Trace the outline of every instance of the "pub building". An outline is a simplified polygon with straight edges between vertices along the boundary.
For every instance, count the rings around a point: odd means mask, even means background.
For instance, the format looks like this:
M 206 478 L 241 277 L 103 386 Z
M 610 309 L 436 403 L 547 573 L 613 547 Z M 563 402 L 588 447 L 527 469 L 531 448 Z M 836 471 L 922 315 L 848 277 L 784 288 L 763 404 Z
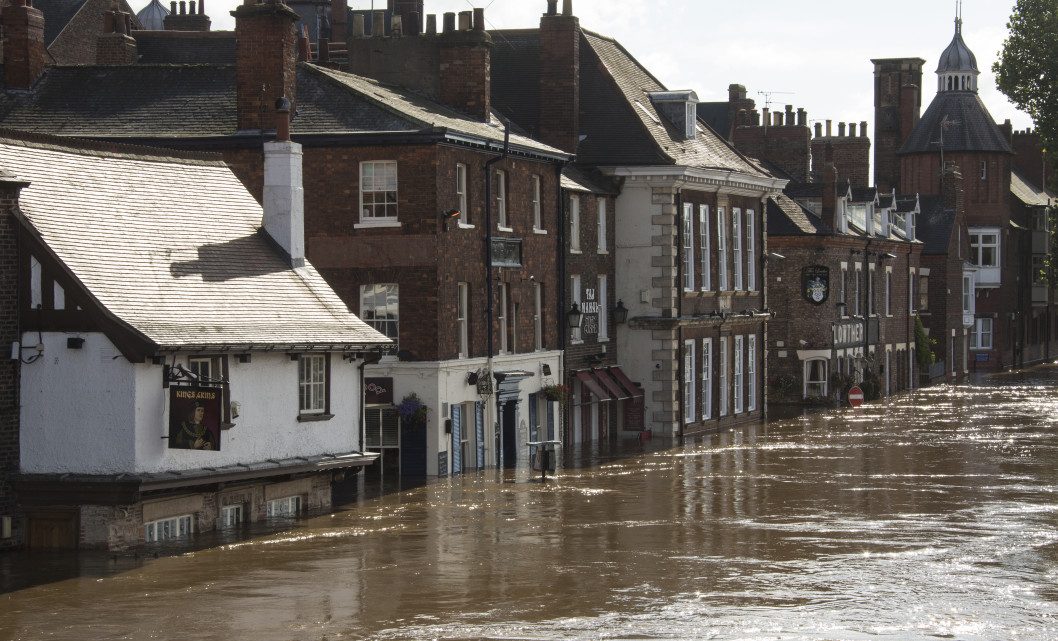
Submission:
M 264 144 L 266 184 L 263 209 L 218 155 L 121 146 L 6 132 L 0 142 L 3 261 L 19 268 L 3 270 L 2 309 L 19 320 L 4 333 L 12 354 L 4 375 L 5 394 L 18 399 L 19 410 L 0 443 L 4 458 L 18 461 L 3 487 L 0 509 L 15 522 L 8 543 L 34 549 L 117 549 L 222 531 L 237 531 L 251 523 L 321 513 L 331 509 L 333 484 L 371 464 L 377 455 L 365 452 L 361 414 L 361 379 L 364 365 L 391 341 L 355 317 L 305 257 L 299 144 L 282 139 Z

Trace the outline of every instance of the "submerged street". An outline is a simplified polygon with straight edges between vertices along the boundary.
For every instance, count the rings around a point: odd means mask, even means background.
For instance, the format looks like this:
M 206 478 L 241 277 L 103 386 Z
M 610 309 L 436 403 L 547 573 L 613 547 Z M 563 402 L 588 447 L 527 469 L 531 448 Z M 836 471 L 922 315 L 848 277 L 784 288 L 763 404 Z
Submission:
M 252 639 L 266 641 L 357 639 L 653 639 L 852 640 L 869 639 L 1048 640 L 1058 637 L 1058 471 L 1058 369 L 1051 367 L 983 380 L 978 386 L 936 387 L 856 411 L 834 411 L 739 429 L 670 449 L 565 470 L 543 485 L 511 473 L 501 482 L 495 473 L 449 479 L 352 505 L 343 513 L 299 522 L 293 529 L 197 551 L 130 564 L 122 559 L 79 559 L 79 574 L 41 580 L 53 570 L 44 556 L 0 556 L 8 590 L 0 596 L 0 639 Z

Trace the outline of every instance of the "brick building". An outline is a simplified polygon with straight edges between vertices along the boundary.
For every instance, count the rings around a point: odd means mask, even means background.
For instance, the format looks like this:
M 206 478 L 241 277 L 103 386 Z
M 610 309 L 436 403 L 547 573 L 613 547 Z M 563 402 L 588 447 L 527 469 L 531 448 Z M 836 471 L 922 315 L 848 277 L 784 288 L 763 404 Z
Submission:
M 307 255 L 350 308 L 399 344 L 393 354 L 366 369 L 375 389 L 387 392 L 371 399 L 368 446 L 383 451 L 382 467 L 414 476 L 526 461 L 530 429 L 557 422 L 555 406 L 540 391 L 562 381 L 560 322 L 565 316 L 557 273 L 560 169 L 571 155 L 506 129 L 488 103 L 488 86 L 466 76 L 488 77 L 488 35 L 472 26 L 435 35 L 434 42 L 467 55 L 458 73 L 437 67 L 434 80 L 444 90 L 445 105 L 413 92 L 303 61 L 308 49 L 294 31 L 300 16 L 281 3 L 238 6 L 235 32 L 131 32 L 141 63 L 47 68 L 19 103 L 5 103 L 5 127 L 175 148 L 220 151 L 243 182 L 260 199 L 267 188 L 262 146 L 275 126 L 274 100 L 285 96 L 294 106 L 293 137 L 304 149 Z M 398 421 L 395 406 L 414 393 L 426 407 L 426 424 Z M 90 109 L 70 110 L 69 96 L 79 96 Z
M 1047 239 L 1051 223 L 1051 211 L 1043 185 L 1035 185 L 1014 171 L 1016 159 L 1010 126 L 998 126 L 977 94 L 979 71 L 975 57 L 962 38 L 961 19 L 956 19 L 955 36 L 941 56 L 937 71 L 938 95 L 919 119 L 910 83 L 898 109 L 908 112 L 902 120 L 916 123 L 899 150 L 899 192 L 940 196 L 944 193 L 943 168 L 956 165 L 962 176 L 965 217 L 971 243 L 969 258 L 977 268 L 975 276 L 975 319 L 969 347 L 973 370 L 992 370 L 1019 367 L 1043 361 L 1053 355 L 1054 300 L 1045 267 L 1052 250 Z M 1028 145 L 1023 145 L 1028 170 L 1044 179 L 1040 155 L 1027 150 Z
M 668 91 L 616 41 L 582 29 L 569 0 L 559 13 L 557 0 L 550 0 L 538 28 L 500 31 L 492 35 L 505 46 L 495 48 L 493 64 L 493 101 L 524 130 L 577 156 L 577 167 L 619 180 L 614 212 L 616 280 L 613 297 L 628 311 L 628 322 L 616 324 L 616 353 L 621 370 L 643 385 L 644 428 L 667 436 L 689 435 L 741 421 L 758 419 L 763 414 L 764 346 L 768 303 L 763 289 L 765 244 L 763 200 L 785 184 L 739 153 L 697 119 L 697 96 L 691 91 Z M 608 395 L 606 389 L 595 390 L 583 380 L 574 382 L 574 399 Z
M 118 549 L 219 530 L 238 530 L 246 523 L 327 511 L 332 505 L 332 480 L 372 463 L 378 455 L 364 453 L 361 398 L 362 374 L 368 355 L 391 341 L 352 315 L 304 255 L 299 145 L 283 140 L 268 143 L 270 181 L 263 210 L 219 156 L 112 145 L 6 132 L 0 143 L 5 208 L 2 245 L 19 271 L 8 274 L 3 291 L 8 310 L 17 305 L 15 359 L 6 366 L 5 399 L 18 398 L 17 410 L 8 410 L 2 450 L 22 518 L 13 538 L 33 549 L 78 548 Z M 12 496 L 5 491 L 2 517 L 11 516 Z
M 10 25 L 4 24 L 4 34 L 18 38 L 23 29 L 27 16 L 33 16 L 32 21 L 36 21 L 38 12 L 42 18 L 43 36 L 42 63 L 66 65 L 75 64 L 90 64 L 95 63 L 100 34 L 104 32 L 105 16 L 117 6 L 129 19 L 128 30 L 139 29 L 141 25 L 126 0 L 40 0 L 31 3 L 34 11 L 27 12 L 23 9 L 29 3 L 19 0 L 4 2 L 0 14 L 8 6 L 23 7 L 12 11 L 8 19 L 16 21 Z

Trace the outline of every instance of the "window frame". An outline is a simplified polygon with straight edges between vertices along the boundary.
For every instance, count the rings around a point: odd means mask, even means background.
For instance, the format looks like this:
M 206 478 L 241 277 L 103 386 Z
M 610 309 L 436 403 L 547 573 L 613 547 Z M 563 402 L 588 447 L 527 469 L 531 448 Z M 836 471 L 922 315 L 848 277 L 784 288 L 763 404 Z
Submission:
M 980 317 L 975 319 L 971 340 L 970 351 L 988 351 L 994 349 L 994 320 L 990 317 Z M 986 335 L 988 337 L 987 346 L 982 340 Z M 988 332 L 983 331 L 986 324 L 988 328 Z
M 324 417 L 330 415 L 330 353 L 309 352 L 297 354 L 298 374 L 298 418 L 309 417 Z M 308 407 L 305 401 L 313 394 L 310 390 L 318 389 L 318 395 Z M 314 364 L 311 370 L 306 369 L 306 364 L 310 362 Z M 310 379 L 306 380 L 305 373 L 312 375 Z M 319 363 L 320 368 L 316 369 L 315 364 Z
M 683 385 L 683 404 L 684 424 L 694 423 L 698 415 L 694 408 L 697 406 L 696 387 L 697 370 L 696 365 L 695 340 L 684 340 L 683 373 L 684 378 Z
M 534 347 L 535 351 L 542 351 L 544 348 L 543 335 L 543 288 L 542 283 L 534 282 L 533 286 L 534 290 Z
M 732 208 L 732 235 L 731 239 L 732 249 L 732 260 L 734 268 L 733 278 L 734 276 L 733 290 L 737 292 L 744 291 L 743 268 L 742 262 L 743 258 L 742 227 L 742 213 L 740 208 Z
M 684 292 L 691 292 L 695 291 L 694 285 L 695 281 L 694 267 L 695 263 L 694 248 L 693 217 L 693 204 L 689 203 L 684 203 L 682 215 L 683 235 L 683 255 L 682 259 L 683 267 L 683 288 Z
M 756 287 L 756 250 L 755 233 L 756 221 L 755 210 L 750 209 L 745 210 L 746 258 L 746 291 L 753 292 L 758 291 Z
M 719 417 L 725 417 L 729 415 L 730 407 L 730 377 L 728 372 L 728 368 L 730 360 L 730 337 L 720 337 L 720 349 L 719 362 L 720 382 Z
M 458 221 L 460 228 L 474 228 L 470 217 L 467 181 L 467 166 L 463 163 L 457 163 L 455 172 L 456 182 L 456 192 L 457 204 L 460 214 Z
M 712 386 L 713 350 L 712 351 L 713 338 L 707 338 L 702 341 L 701 372 L 702 402 L 702 413 L 701 417 L 703 421 L 712 419 L 712 414 L 713 395 Z
M 533 220 L 533 231 L 537 233 L 544 232 L 545 230 L 542 217 L 542 181 L 539 175 L 535 174 L 531 176 L 531 192 Z
M 218 529 L 227 530 L 239 528 L 245 523 L 244 515 L 245 511 L 243 503 L 234 504 L 221 506 L 218 517 Z M 236 514 L 237 518 L 233 520 L 229 515 Z
M 469 284 L 465 282 L 457 282 L 457 316 L 458 358 L 462 359 L 469 358 Z
M 582 252 L 581 245 L 580 229 L 581 225 L 580 219 L 581 210 L 580 205 L 581 203 L 579 194 L 570 194 L 569 204 L 570 222 L 570 239 L 569 241 L 570 253 L 578 254 Z
M 294 495 L 265 501 L 266 518 L 271 519 L 283 518 L 294 519 L 298 518 L 303 515 L 305 507 L 305 501 L 301 495 Z M 286 504 L 284 509 L 277 513 L 276 508 L 285 503 Z
M 509 224 L 508 215 L 508 180 L 506 170 L 496 168 L 493 173 L 493 198 L 495 202 L 497 217 L 497 230 L 509 232 L 513 231 Z
M 812 358 L 804 360 L 803 371 L 803 398 L 827 398 L 829 393 L 829 374 L 830 364 L 828 359 L 822 358 Z M 818 380 L 811 378 L 812 366 L 813 363 L 820 363 L 822 368 L 822 377 Z M 817 395 L 810 395 L 809 392 L 813 386 L 819 387 L 823 393 Z
M 717 233 L 718 269 L 718 282 L 717 286 L 719 292 L 729 291 L 728 266 L 728 257 L 726 231 L 726 210 L 722 207 L 717 207 L 717 223 L 718 228 Z
M 371 160 L 359 162 L 359 192 L 360 204 L 358 225 L 362 227 L 383 226 L 392 226 L 399 225 L 399 166 L 397 160 Z M 365 189 L 365 170 L 366 166 L 372 166 L 372 187 L 374 187 L 376 171 L 375 166 L 393 167 L 393 189 Z M 393 192 L 393 204 L 386 202 L 381 203 L 384 212 L 388 212 L 390 206 L 393 210 L 393 216 L 365 216 L 365 194 L 389 193 Z M 370 207 L 378 207 L 380 203 L 371 203 Z
M 699 233 L 702 275 L 700 291 L 710 291 L 712 287 L 711 260 L 711 248 L 709 222 L 709 205 L 699 205 Z
M 143 523 L 145 543 L 154 543 L 189 538 L 194 534 L 195 528 L 195 523 L 194 514 L 183 514 L 185 515 L 172 516 Z M 163 524 L 167 524 L 174 525 L 175 534 L 162 538 L 159 534 L 159 527 Z M 186 523 L 186 529 L 182 528 Z
M 509 354 L 508 318 L 507 307 L 509 299 L 509 293 L 507 283 L 500 282 L 497 294 L 499 298 L 497 307 L 498 311 L 497 317 L 499 333 L 499 354 Z
M 229 365 L 227 355 L 196 354 L 187 356 L 187 370 L 199 377 L 201 383 L 208 387 L 215 387 L 221 390 L 221 414 L 220 421 L 222 426 L 227 427 L 232 425 L 229 377 Z M 206 381 L 201 381 L 201 375 L 199 369 L 194 363 L 208 363 L 210 370 Z
M 598 317 L 598 326 L 597 343 L 609 342 L 610 338 L 609 332 L 608 287 L 608 276 L 604 274 L 597 275 L 598 297 L 599 308 Z
M 756 358 L 757 356 L 757 335 L 747 335 L 747 342 L 746 374 L 748 391 L 747 396 L 747 412 L 755 412 L 757 408 L 757 395 L 758 395 Z
M 971 263 L 976 266 L 982 268 L 997 268 L 1001 267 L 1001 235 L 1000 230 L 995 228 L 987 229 L 983 229 L 969 230 L 971 258 Z M 984 264 L 983 258 L 984 250 L 989 248 L 994 249 L 993 260 L 993 264 Z M 984 236 L 994 237 L 994 243 L 983 243 L 982 241 Z
M 597 199 L 597 254 L 609 254 L 607 238 L 608 234 L 608 216 L 607 203 L 605 197 L 598 196 Z
M 734 413 L 736 416 L 744 413 L 744 389 L 745 385 L 744 374 L 744 352 L 745 340 L 743 335 L 736 335 L 734 338 L 734 364 L 733 377 L 734 399 Z
M 571 302 L 576 304 L 583 314 L 582 286 L 581 274 L 570 274 L 571 284 Z M 570 340 L 571 344 L 583 344 L 583 338 L 582 327 L 571 327 L 571 336 Z
M 373 283 L 360 286 L 360 319 L 393 341 L 395 350 L 399 350 L 400 313 L 400 288 L 399 283 Z M 396 318 L 376 318 L 378 307 L 374 305 L 378 296 L 385 295 L 387 299 L 384 306 L 387 310 L 390 304 L 389 297 L 391 293 L 395 298 Z M 383 292 L 379 288 L 392 288 L 392 292 L 387 291 Z M 371 299 L 367 298 L 369 288 L 371 292 Z M 370 299 L 371 306 L 366 305 Z M 392 328 L 392 335 L 390 335 L 390 328 Z
M 885 276 L 885 313 L 886 317 L 892 317 L 892 267 L 886 267 Z

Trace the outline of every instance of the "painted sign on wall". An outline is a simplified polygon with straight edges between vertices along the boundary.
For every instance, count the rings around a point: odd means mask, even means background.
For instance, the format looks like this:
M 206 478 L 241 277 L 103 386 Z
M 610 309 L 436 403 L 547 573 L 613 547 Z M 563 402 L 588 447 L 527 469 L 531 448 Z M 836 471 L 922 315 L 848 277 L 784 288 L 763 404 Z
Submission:
M 583 334 L 592 335 L 598 335 L 599 331 L 599 315 L 600 307 L 597 298 L 597 294 L 595 288 L 585 289 L 585 299 L 581 306 L 581 311 L 584 314 L 581 327 Z
M 365 405 L 392 405 L 394 401 L 393 387 L 393 378 L 364 378 L 364 401 Z
M 222 390 L 217 388 L 177 386 L 170 388 L 170 410 L 168 448 L 173 449 L 184 449 L 217 451 L 221 450 L 221 431 L 220 427 Z

